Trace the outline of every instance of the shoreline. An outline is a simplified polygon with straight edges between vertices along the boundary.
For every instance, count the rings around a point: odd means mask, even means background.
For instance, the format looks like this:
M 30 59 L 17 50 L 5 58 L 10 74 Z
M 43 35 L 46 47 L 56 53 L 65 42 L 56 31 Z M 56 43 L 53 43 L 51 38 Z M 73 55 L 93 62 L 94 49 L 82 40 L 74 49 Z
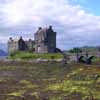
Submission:
M 63 59 L 52 59 L 54 60 L 50 59 L 32 59 L 28 60 L 20 59 L 10 59 L 6 58 L 2 58 L 1 57 L 0 62 L 26 62 L 33 63 L 46 62 L 62 62 Z
M 18 63 L 21 62 L 34 63 L 40 63 L 44 62 L 42 63 L 50 62 L 54 62 L 59 63 L 63 62 L 63 58 L 53 59 L 40 58 L 34 59 L 19 59 L 21 58 L 13 59 L 7 57 L 9 56 L 5 56 L 0 58 L 0 62 L 10 63 L 14 62 Z M 71 57 L 67 60 L 68 62 L 69 63 L 77 61 L 76 57 L 74 56 L 69 56 Z

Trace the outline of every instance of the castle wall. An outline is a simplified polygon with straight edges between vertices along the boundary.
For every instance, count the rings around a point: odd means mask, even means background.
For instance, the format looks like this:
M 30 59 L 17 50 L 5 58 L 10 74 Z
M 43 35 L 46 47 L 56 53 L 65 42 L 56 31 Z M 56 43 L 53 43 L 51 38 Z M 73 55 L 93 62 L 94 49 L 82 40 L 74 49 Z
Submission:
M 9 40 L 8 43 L 8 50 L 9 54 L 16 51 L 32 51 L 34 48 L 35 44 L 33 40 L 29 41 L 31 40 L 27 41 L 21 41 L 20 39 L 16 41 L 14 40 Z
M 55 52 L 56 44 L 56 32 L 53 31 L 51 27 L 50 28 L 46 29 L 48 28 L 40 29 L 38 30 L 37 33 L 36 32 L 34 38 L 35 36 L 35 52 L 38 53 L 54 53 Z
M 18 44 L 18 42 L 16 41 L 9 41 L 8 44 L 8 51 L 9 53 L 17 51 L 19 49 Z
M 43 44 L 45 43 L 37 43 L 35 48 L 35 52 L 38 53 L 48 53 L 48 46 L 46 45 Z
M 25 41 L 25 43 L 27 46 L 27 50 L 32 51 L 35 47 L 35 42 L 32 40 L 28 40 L 30 41 Z
M 56 45 L 56 32 L 52 32 L 54 33 L 49 33 L 48 36 L 48 52 L 54 53 L 53 52 L 55 51 Z

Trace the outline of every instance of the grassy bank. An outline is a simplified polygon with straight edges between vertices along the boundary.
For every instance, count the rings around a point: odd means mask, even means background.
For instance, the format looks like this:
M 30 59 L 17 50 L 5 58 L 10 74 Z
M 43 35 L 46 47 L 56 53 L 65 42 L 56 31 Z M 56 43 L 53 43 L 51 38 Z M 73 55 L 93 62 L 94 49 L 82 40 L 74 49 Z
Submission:
M 9 59 L 27 59 L 25 60 L 32 59 L 36 59 L 40 58 L 45 59 L 50 59 L 54 58 L 55 59 L 59 59 L 63 57 L 61 54 L 57 53 L 52 53 L 42 54 L 38 54 L 29 52 L 25 52 L 17 51 L 18 52 L 11 53 L 9 57 Z
M 100 75 L 100 70 L 99 66 L 95 65 L 91 65 L 89 66 L 81 64 L 72 64 L 63 66 L 61 63 L 41 63 L 37 64 L 33 63 L 21 62 L 16 64 L 16 62 L 12 63 L 7 63 L 0 62 L 0 94 L 5 94 L 4 96 L 0 96 L 0 100 L 100 100 L 100 78 L 96 79 L 96 75 Z

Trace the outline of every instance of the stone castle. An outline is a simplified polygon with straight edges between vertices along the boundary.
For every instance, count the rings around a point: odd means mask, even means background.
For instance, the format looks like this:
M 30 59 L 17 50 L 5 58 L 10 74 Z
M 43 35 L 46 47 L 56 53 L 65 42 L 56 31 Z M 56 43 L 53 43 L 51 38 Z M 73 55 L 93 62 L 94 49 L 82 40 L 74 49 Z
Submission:
M 35 34 L 34 35 L 34 40 L 28 39 L 30 40 L 26 41 L 21 37 L 17 40 L 14 39 L 10 37 L 8 41 L 8 51 L 9 53 L 17 51 L 31 51 L 37 53 L 54 53 L 56 48 L 56 32 L 54 32 L 54 29 L 53 31 L 52 26 L 47 27 L 49 28 L 43 28 L 39 27 L 39 28 Z

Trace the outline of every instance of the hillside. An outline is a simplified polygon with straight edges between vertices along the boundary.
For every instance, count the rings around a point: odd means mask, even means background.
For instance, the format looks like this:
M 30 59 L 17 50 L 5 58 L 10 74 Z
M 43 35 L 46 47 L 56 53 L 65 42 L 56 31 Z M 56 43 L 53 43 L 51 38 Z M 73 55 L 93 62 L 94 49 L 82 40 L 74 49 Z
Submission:
M 7 52 L 4 51 L 0 49 L 0 56 L 7 56 L 8 55 Z
M 0 43 L 0 50 L 2 50 L 6 52 L 7 52 L 7 46 L 8 48 L 7 43 Z
M 53 59 L 51 58 L 58 59 L 63 58 L 63 55 L 59 53 L 50 53 L 42 54 L 38 53 L 38 54 L 31 52 L 29 52 L 25 51 L 27 52 L 23 51 L 16 51 L 18 52 L 11 53 L 9 57 L 11 59 L 21 59 L 25 60 L 36 59 L 42 58 L 43 59 Z
M 100 71 L 100 66 L 96 64 L 91 65 L 75 64 L 71 64 L 63 66 L 61 63 L 37 63 L 20 62 L 13 61 L 12 63 L 6 63 L 2 61 L 2 63 L 0 60 L 0 100 L 100 100 L 100 77 L 99 79 Z

